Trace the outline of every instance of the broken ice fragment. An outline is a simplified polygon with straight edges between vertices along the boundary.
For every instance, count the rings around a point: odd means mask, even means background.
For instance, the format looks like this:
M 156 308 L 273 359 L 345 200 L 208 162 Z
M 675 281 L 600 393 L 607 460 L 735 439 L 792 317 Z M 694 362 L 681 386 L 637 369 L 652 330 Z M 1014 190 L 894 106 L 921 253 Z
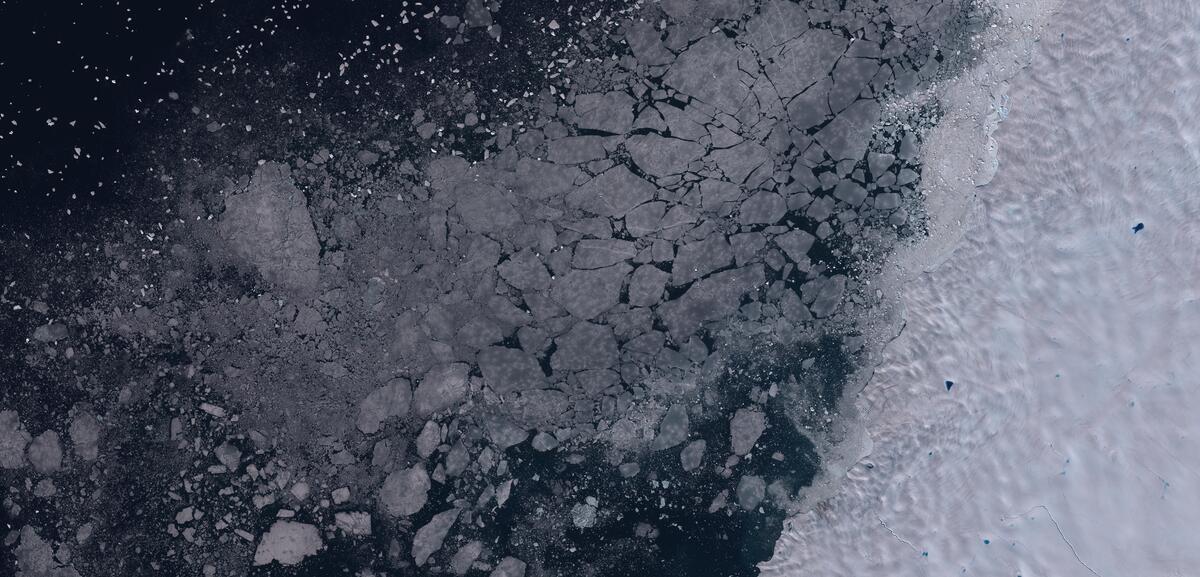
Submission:
M 632 242 L 614 239 L 584 239 L 579 242 L 575 248 L 572 263 L 572 267 L 579 269 L 598 269 L 610 266 L 633 258 L 637 252 Z
M 434 451 L 441 441 L 441 431 L 439 426 L 433 421 L 427 421 L 423 427 L 416 440 L 416 446 L 418 455 L 423 459 L 428 458 Z
M 845 290 L 847 279 L 844 275 L 836 275 L 824 283 L 811 306 L 812 314 L 817 317 L 825 317 L 831 314 L 841 302 Z
M 570 207 L 583 209 L 596 215 L 619 218 L 623 216 L 636 206 L 653 199 L 656 187 L 645 180 L 635 175 L 621 164 L 608 170 L 567 194 L 566 201 Z
M 651 306 L 657 304 L 662 298 L 666 283 L 672 275 L 652 265 L 643 265 L 634 272 L 629 283 L 628 294 L 629 304 L 633 306 Z
M 560 277 L 552 279 L 551 296 L 557 303 L 574 316 L 586 320 L 594 318 L 618 304 L 622 287 L 626 278 L 633 268 L 627 264 L 621 263 L 609 267 L 592 270 L 573 270 Z
M 491 414 L 484 417 L 484 423 L 489 439 L 502 451 L 525 441 L 528 436 L 527 431 L 517 423 L 503 415 Z
M 727 239 L 722 234 L 713 234 L 703 240 L 687 243 L 679 248 L 674 260 L 671 279 L 671 285 L 684 285 L 698 278 L 704 277 L 715 271 L 733 265 L 733 252 Z
M 813 245 L 816 239 L 812 234 L 798 229 L 794 229 L 779 236 L 774 239 L 775 244 L 785 252 L 790 260 L 797 263 L 805 262 L 805 257 Z
M 555 372 L 588 369 L 604 369 L 615 365 L 619 355 L 616 339 L 611 327 L 583 322 L 576 325 L 564 335 L 554 340 L 557 348 L 551 358 L 551 364 Z
M 738 221 L 742 224 L 773 224 L 783 217 L 787 211 L 786 201 L 778 193 L 767 191 L 760 191 L 749 198 L 741 204 Z
M 598 130 L 616 134 L 623 134 L 632 128 L 634 117 L 633 107 L 635 102 L 629 95 L 618 91 L 614 91 L 602 94 L 593 93 L 576 95 L 574 109 L 576 116 L 576 123 L 579 128 Z

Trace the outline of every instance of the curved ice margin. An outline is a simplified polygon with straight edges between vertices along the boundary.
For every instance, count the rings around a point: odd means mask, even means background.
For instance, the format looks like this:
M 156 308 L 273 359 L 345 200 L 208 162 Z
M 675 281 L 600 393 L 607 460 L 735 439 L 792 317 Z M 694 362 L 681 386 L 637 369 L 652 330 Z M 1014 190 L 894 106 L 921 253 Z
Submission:
M 839 406 L 839 417 L 826 439 L 818 441 L 824 466 L 812 486 L 801 490 L 800 501 L 809 512 L 822 507 L 823 502 L 837 493 L 850 469 L 872 454 L 872 441 L 857 408 L 859 395 L 870 380 L 882 349 L 900 334 L 906 322 L 901 295 L 905 283 L 943 262 L 954 250 L 975 217 L 976 199 L 975 188 L 989 183 L 997 171 L 997 144 L 992 135 L 1008 114 L 1008 82 L 1029 64 L 1038 44 L 1039 35 L 1062 0 L 1035 0 L 1011 3 L 1000 0 L 984 0 L 981 7 L 993 15 L 986 31 L 972 40 L 977 49 L 977 61 L 956 76 L 911 98 L 937 101 L 945 115 L 926 133 L 921 151 L 922 179 L 920 192 L 927 215 L 928 235 L 915 242 L 899 245 L 884 270 L 872 283 L 885 294 L 884 304 L 864 312 L 858 324 L 867 332 L 871 355 L 858 375 L 854 376 Z M 789 520 L 772 560 L 761 564 L 763 575 L 795 575 L 796 563 L 789 548 L 794 524 Z M 857 520 L 853 523 L 869 523 L 874 520 Z M 904 108 L 904 101 L 891 105 Z

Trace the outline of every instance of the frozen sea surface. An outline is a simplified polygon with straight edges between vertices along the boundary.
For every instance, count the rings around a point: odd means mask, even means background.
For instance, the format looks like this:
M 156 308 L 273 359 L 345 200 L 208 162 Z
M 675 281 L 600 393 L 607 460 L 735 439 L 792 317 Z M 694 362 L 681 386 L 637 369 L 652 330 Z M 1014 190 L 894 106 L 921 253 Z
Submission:
M 1195 64 L 1200 53 L 1196 5 L 1182 1 L 1130 2 L 1068 2 L 1049 21 L 1031 66 L 1011 83 L 1006 120 L 996 132 L 1000 168 L 990 184 L 980 187 L 965 238 L 946 260 L 904 286 L 907 324 L 858 402 L 873 441 L 872 453 L 850 470 L 838 496 L 795 520 L 766 568 L 773 575 L 1183 576 L 1196 574 L 1200 556 L 1194 521 L 1200 517 L 1200 353 L 1200 256 L 1200 196 L 1195 191 L 1200 153 L 1200 88 Z

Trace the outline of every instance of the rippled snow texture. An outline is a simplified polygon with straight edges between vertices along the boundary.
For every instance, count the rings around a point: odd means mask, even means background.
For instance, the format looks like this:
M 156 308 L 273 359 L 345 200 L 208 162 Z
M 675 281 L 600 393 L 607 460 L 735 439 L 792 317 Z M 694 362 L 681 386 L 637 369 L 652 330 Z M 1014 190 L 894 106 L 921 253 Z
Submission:
M 874 440 L 874 453 L 852 470 L 838 498 L 795 520 L 766 569 L 773 575 L 809 575 L 1184 576 L 1200 572 L 1200 541 L 1194 524 L 1200 517 L 1200 256 L 1199 130 L 1200 112 L 1200 35 L 1195 27 L 1200 11 L 1186 1 L 1068 2 L 1050 22 L 1031 67 L 1012 83 L 1009 117 L 997 133 L 1001 166 L 992 184 L 979 189 L 979 213 L 964 242 L 947 261 L 905 288 L 908 325 L 859 401 Z

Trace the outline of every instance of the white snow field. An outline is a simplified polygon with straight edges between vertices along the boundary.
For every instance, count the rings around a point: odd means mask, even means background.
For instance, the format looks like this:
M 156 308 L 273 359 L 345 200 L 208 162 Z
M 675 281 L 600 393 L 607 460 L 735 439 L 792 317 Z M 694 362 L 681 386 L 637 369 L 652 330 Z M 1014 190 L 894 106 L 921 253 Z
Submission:
M 1048 19 L 1031 66 L 1010 82 L 1007 118 L 995 134 L 1000 168 L 990 183 L 980 187 L 962 239 L 948 257 L 910 258 L 914 266 L 929 267 L 900 288 L 908 324 L 857 401 L 873 443 L 871 453 L 850 470 L 836 495 L 793 521 L 764 572 L 790 576 L 916 576 L 921 575 L 1165 577 L 1200 575 L 1200 262 L 1200 8 L 1187 0 L 1067 2 Z

